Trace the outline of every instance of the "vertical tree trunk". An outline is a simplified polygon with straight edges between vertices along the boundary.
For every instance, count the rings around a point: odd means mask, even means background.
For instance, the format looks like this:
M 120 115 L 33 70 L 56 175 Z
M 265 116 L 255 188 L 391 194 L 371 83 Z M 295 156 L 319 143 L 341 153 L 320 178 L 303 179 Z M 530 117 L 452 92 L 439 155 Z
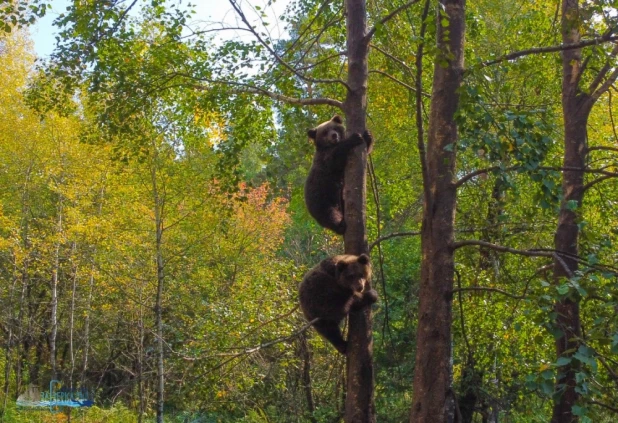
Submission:
M 13 353 L 12 349 L 13 345 L 13 338 L 14 330 L 18 323 L 14 315 L 14 309 L 13 304 L 15 291 L 17 286 L 18 276 L 19 271 L 18 268 L 17 258 L 14 254 L 13 258 L 14 262 L 13 267 L 13 281 L 10 288 L 8 301 L 7 330 L 7 336 L 5 352 L 4 386 L 3 389 L 4 397 L 2 409 L 0 411 L 0 418 L 2 420 L 7 407 L 10 384 L 10 375 Z
M 311 356 L 307 339 L 307 335 L 305 331 L 299 336 L 298 343 L 298 351 L 302 364 L 301 383 L 305 394 L 309 418 L 313 423 L 317 423 L 317 421 L 313 414 L 315 410 L 315 404 L 313 394 L 311 378 Z
M 158 191 L 156 169 L 156 163 L 152 163 L 151 173 L 154 202 L 155 221 L 156 229 L 155 227 L 156 242 L 155 246 L 157 277 L 157 289 L 155 310 L 157 341 L 157 390 L 156 417 L 157 423 L 163 423 L 164 401 L 164 351 L 163 334 L 162 311 L 162 303 L 164 276 L 164 265 L 162 252 L 163 230 L 163 203 Z
M 24 342 L 24 334 L 23 319 L 26 297 L 28 289 L 29 278 L 28 277 L 28 259 L 26 256 L 21 273 L 22 283 L 22 288 L 20 296 L 17 321 L 19 326 L 16 344 L 16 358 L 15 371 L 16 375 L 15 398 L 17 398 L 21 390 L 23 353 L 22 349 Z
M 72 279 L 71 300 L 69 316 L 69 355 L 71 364 L 69 382 L 70 389 L 73 390 L 73 379 L 75 368 L 74 337 L 74 324 L 75 302 L 78 272 L 77 268 L 76 249 L 76 243 L 74 241 L 71 248 L 72 251 L 71 256 L 73 260 L 72 269 Z
M 350 313 L 348 329 L 347 376 L 347 389 L 345 413 L 345 423 L 375 422 L 373 350 L 371 310 L 368 308 L 362 311 Z M 368 73 L 368 47 L 365 0 L 345 0 L 346 14 L 348 69 L 347 83 L 349 87 L 344 105 L 348 135 L 352 133 L 362 133 L 366 128 L 366 120 Z M 355 254 L 368 253 L 366 234 L 366 166 L 367 156 L 365 146 L 356 147 L 355 153 L 351 155 L 346 167 L 344 188 L 346 232 L 344 241 L 346 254 Z
M 22 372 L 22 352 L 21 350 L 23 342 L 23 318 L 25 302 L 29 280 L 28 271 L 29 273 L 29 250 L 30 246 L 29 239 L 29 219 L 30 215 L 29 202 L 29 183 L 33 166 L 31 163 L 26 172 L 22 193 L 21 202 L 21 213 L 20 236 L 21 245 L 23 256 L 23 262 L 21 270 L 22 287 L 19 301 L 17 318 L 18 332 L 16 341 L 15 364 L 16 383 L 15 390 L 15 398 L 17 398 L 21 390 Z
M 578 263 L 569 256 L 577 256 L 579 228 L 577 224 L 578 214 L 581 207 L 584 193 L 584 170 L 587 151 L 586 142 L 586 129 L 589 113 L 593 104 L 592 98 L 580 89 L 579 84 L 581 73 L 581 48 L 562 52 L 563 77 L 562 82 L 562 101 L 565 139 L 563 167 L 581 169 L 564 171 L 562 183 L 563 196 L 554 241 L 558 255 L 554 262 L 554 284 L 561 284 L 578 269 Z M 555 308 L 557 315 L 557 324 L 563 335 L 556 340 L 556 351 L 558 356 L 571 356 L 577 348 L 581 332 L 578 302 L 567 298 L 557 302 Z M 561 392 L 554 405 L 551 423 L 570 423 L 579 420 L 572 412 L 572 408 L 579 396 L 575 391 L 575 375 L 577 368 L 576 363 L 571 363 L 559 369 L 560 373 L 556 382 L 556 389 Z M 561 22 L 563 43 L 576 43 L 580 41 L 579 25 L 580 21 L 578 0 L 562 0 L 562 18 Z M 572 209 L 573 201 L 577 205 L 577 209 Z
M 137 372 L 138 394 L 139 398 L 138 423 L 142 423 L 146 407 L 144 387 L 143 368 L 144 337 L 143 303 L 143 289 L 140 289 L 140 297 L 138 332 L 139 340 L 138 338 L 137 365 Z
M 58 325 L 57 324 L 58 292 L 58 281 L 60 246 L 61 242 L 60 237 L 63 230 L 63 209 L 62 198 L 59 199 L 58 211 L 57 234 L 58 238 L 56 242 L 54 254 L 54 259 L 51 282 L 51 315 L 50 319 L 51 329 L 49 338 L 50 354 L 50 362 L 52 374 L 52 379 L 56 379 L 57 375 L 56 350 L 56 342 Z
M 80 383 L 82 389 L 85 385 L 86 379 L 86 374 L 88 366 L 90 325 L 90 318 L 92 306 L 92 300 L 95 280 L 96 258 L 97 249 L 95 245 L 92 249 L 90 260 L 90 271 L 88 287 L 88 294 L 86 308 L 86 313 L 84 321 L 84 327 L 83 331 L 84 341 L 82 361 L 82 371 Z M 100 217 L 102 213 L 103 201 L 105 190 L 105 186 L 103 186 L 100 191 L 98 204 L 97 217 Z
M 433 90 L 429 123 L 427 151 L 427 176 L 422 231 L 422 253 L 419 316 L 412 405 L 410 421 L 414 423 L 432 423 L 453 422 L 455 418 L 455 403 L 452 389 L 451 334 L 452 312 L 452 295 L 454 271 L 454 252 L 452 247 L 456 199 L 456 190 L 453 183 L 455 168 L 455 144 L 458 134 L 454 116 L 459 100 L 458 89 L 462 80 L 465 25 L 465 0 L 440 0 L 437 35 L 439 52 L 434 67 Z M 444 18 L 448 19 L 448 27 L 442 26 Z
M 86 379 L 86 374 L 88 366 L 89 349 L 90 323 L 91 306 L 95 279 L 94 276 L 95 266 L 94 257 L 94 253 L 91 259 L 87 302 L 86 307 L 86 314 L 84 320 L 83 337 L 84 341 L 82 356 L 82 365 L 80 383 L 82 389 L 85 385 Z

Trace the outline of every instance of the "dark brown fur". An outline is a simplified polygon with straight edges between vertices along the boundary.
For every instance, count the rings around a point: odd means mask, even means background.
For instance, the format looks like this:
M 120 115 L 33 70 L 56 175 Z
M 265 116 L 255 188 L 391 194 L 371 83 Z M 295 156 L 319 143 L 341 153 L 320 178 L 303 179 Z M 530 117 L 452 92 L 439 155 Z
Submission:
M 359 256 L 351 255 L 340 255 L 328 258 L 322 261 L 306 274 L 299 288 L 299 295 L 300 305 L 306 318 L 310 321 L 319 318 L 313 325 L 317 332 L 330 342 L 342 354 L 346 354 L 347 342 L 343 338 L 339 325 L 351 310 L 358 310 L 369 306 L 377 301 L 377 292 L 372 289 L 366 289 L 366 284 L 371 276 L 371 266 L 367 255 L 363 254 Z
M 308 131 L 308 136 L 314 141 L 316 149 L 311 168 L 305 184 L 305 200 L 307 208 L 312 217 L 322 226 L 332 230 L 338 234 L 345 234 L 343 191 L 345 166 L 349 155 L 353 148 L 365 143 L 369 154 L 374 140 L 369 132 L 365 131 L 362 137 L 358 134 L 353 134 L 348 138 L 344 140 L 345 132 L 341 117 L 336 115 L 330 120 Z

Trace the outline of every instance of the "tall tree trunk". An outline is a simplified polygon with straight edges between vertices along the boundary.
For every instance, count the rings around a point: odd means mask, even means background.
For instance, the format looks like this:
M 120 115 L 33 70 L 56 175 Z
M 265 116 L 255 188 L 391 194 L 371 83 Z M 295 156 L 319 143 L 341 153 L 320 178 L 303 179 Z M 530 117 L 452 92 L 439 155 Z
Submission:
M 305 331 L 298 337 L 298 351 L 302 364 L 301 383 L 305 394 L 309 419 L 314 423 L 318 422 L 313 414 L 315 410 L 315 404 L 313 394 L 311 378 L 311 356 L 307 339 L 307 335 Z
M 7 335 L 5 354 L 4 385 L 3 389 L 4 397 L 2 409 L 0 411 L 0 418 L 2 421 L 7 407 L 10 384 L 10 375 L 13 353 L 12 349 L 13 345 L 14 330 L 18 323 L 14 315 L 14 308 L 13 304 L 15 292 L 17 285 L 19 270 L 18 268 L 17 257 L 13 254 L 13 281 L 11 285 L 8 298 Z
M 505 188 L 503 181 L 498 177 L 494 182 L 494 184 L 488 206 L 486 222 L 487 227 L 482 232 L 482 240 L 492 243 L 494 243 L 498 240 L 499 228 L 498 230 L 499 217 L 504 211 L 503 199 Z M 496 253 L 489 248 L 482 246 L 479 249 L 480 258 L 479 263 L 479 269 L 487 271 L 493 268 L 495 277 L 498 278 L 499 260 Z
M 91 258 L 90 271 L 88 286 L 88 294 L 86 308 L 86 314 L 84 319 L 83 338 L 83 344 L 80 384 L 82 388 L 85 386 L 90 344 L 89 342 L 90 330 L 90 319 L 92 299 L 95 279 L 94 274 L 95 269 L 94 252 L 93 253 L 93 257 Z
M 19 326 L 16 347 L 16 361 L 15 368 L 16 378 L 15 397 L 17 398 L 21 390 L 22 378 L 23 348 L 24 340 L 23 319 L 26 297 L 28 289 L 29 278 L 28 277 L 28 268 L 29 260 L 27 256 L 24 260 L 23 267 L 21 272 L 22 288 L 20 296 L 17 321 Z
M 72 391 L 73 389 L 73 379 L 75 368 L 74 338 L 74 324 L 75 302 L 78 272 L 77 267 L 76 248 L 76 243 L 73 241 L 71 249 L 72 251 L 71 256 L 73 261 L 72 266 L 72 277 L 71 300 L 69 314 L 69 355 L 71 364 L 69 380 L 69 386 Z
M 156 163 L 152 163 L 151 174 L 154 204 L 155 222 L 156 227 L 155 230 L 156 242 L 155 246 L 157 277 L 157 289 L 155 310 L 157 341 L 157 398 L 156 409 L 157 423 L 163 423 L 164 401 L 164 351 L 163 334 L 162 311 L 162 303 L 164 276 L 164 265 L 162 252 L 163 232 L 163 202 L 159 192 L 157 184 Z
M 146 406 L 143 374 L 144 342 L 144 327 L 143 302 L 143 288 L 140 288 L 139 301 L 139 311 L 138 332 L 139 340 L 138 338 L 137 365 L 137 372 L 138 394 L 139 397 L 138 402 L 139 406 L 138 413 L 138 423 L 142 423 L 143 421 Z
M 93 293 L 95 280 L 96 258 L 97 249 L 95 245 L 92 249 L 92 254 L 90 258 L 90 271 L 88 287 L 88 294 L 86 308 L 86 316 L 85 314 L 83 333 L 84 341 L 82 361 L 82 367 L 80 384 L 82 388 L 85 386 L 89 352 L 90 320 Z M 98 204 L 97 217 L 100 217 L 102 213 L 103 200 L 105 192 L 105 186 L 103 185 L 100 191 Z
M 367 308 L 361 311 L 350 313 L 348 329 L 347 372 L 347 391 L 344 420 L 348 423 L 356 423 L 375 422 L 373 347 L 371 310 Z M 368 73 L 368 44 L 366 18 L 366 0 L 345 0 L 346 11 L 347 47 L 348 61 L 347 94 L 344 105 L 348 135 L 352 133 L 362 133 L 366 128 L 366 120 Z M 366 234 L 366 168 L 367 156 L 365 147 L 361 146 L 350 157 L 346 166 L 344 188 L 346 232 L 344 240 L 346 254 L 359 254 L 368 253 Z
M 427 172 L 421 242 L 422 250 L 420 299 L 412 409 L 409 421 L 415 423 L 432 423 L 453 422 L 456 414 L 454 396 L 452 388 L 451 335 L 452 313 L 452 295 L 454 272 L 454 252 L 452 248 L 456 200 L 456 189 L 453 183 L 455 168 L 455 145 L 458 134 L 454 116 L 459 100 L 458 89 L 462 80 L 465 25 L 465 0 L 440 0 L 437 22 L 438 55 L 434 67 L 433 90 L 429 123 L 427 151 Z M 444 18 L 448 19 L 448 28 L 442 26 Z
M 25 301 L 29 282 L 28 270 L 29 262 L 29 250 L 30 246 L 29 239 L 29 220 L 30 214 L 29 201 L 29 186 L 30 178 L 33 166 L 31 162 L 27 170 L 21 197 L 21 213 L 20 238 L 23 257 L 21 272 L 22 287 L 19 301 L 17 321 L 18 327 L 18 333 L 16 343 L 16 354 L 15 371 L 16 375 L 15 398 L 17 398 L 21 390 L 22 372 L 22 355 L 21 350 L 23 342 L 23 318 Z
M 586 139 L 586 129 L 589 113 L 594 102 L 590 96 L 582 91 L 579 86 L 581 73 L 582 55 L 581 48 L 562 52 L 563 75 L 562 80 L 562 100 L 564 127 L 564 150 L 563 167 L 581 169 L 564 171 L 562 183 L 563 196 L 554 241 L 558 254 L 554 262 L 554 284 L 561 284 L 578 269 L 578 262 L 571 257 L 578 255 L 578 244 L 579 228 L 577 224 L 578 214 L 581 207 L 584 193 L 584 171 L 587 152 Z M 554 305 L 557 316 L 557 324 L 562 334 L 556 341 L 556 350 L 558 357 L 569 357 L 576 351 L 581 335 L 581 331 L 578 302 L 565 297 Z M 573 415 L 572 408 L 579 396 L 575 391 L 577 364 L 573 362 L 561 368 L 556 384 L 556 390 L 561 393 L 554 403 L 552 423 L 569 423 L 577 421 L 578 417 Z M 562 0 L 562 43 L 576 43 L 580 41 L 579 25 L 580 21 L 579 0 Z M 573 201 L 577 205 L 577 209 L 573 209 Z
M 51 331 L 49 337 L 50 361 L 52 375 L 52 379 L 56 379 L 57 375 L 56 350 L 56 342 L 58 325 L 57 324 L 58 294 L 58 281 L 60 246 L 61 242 L 60 238 L 63 228 L 63 223 L 62 198 L 59 199 L 58 211 L 57 234 L 58 238 L 56 242 L 54 254 L 54 261 L 52 270 L 51 287 L 51 318 L 50 316 Z

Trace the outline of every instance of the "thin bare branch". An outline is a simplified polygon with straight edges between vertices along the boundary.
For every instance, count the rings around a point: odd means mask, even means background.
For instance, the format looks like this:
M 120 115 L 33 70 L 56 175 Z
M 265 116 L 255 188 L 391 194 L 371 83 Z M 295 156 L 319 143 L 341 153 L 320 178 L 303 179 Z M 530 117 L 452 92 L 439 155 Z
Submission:
M 303 37 L 309 30 L 313 24 L 320 16 L 324 10 L 327 5 L 332 1 L 330 0 L 325 0 L 320 6 L 317 11 L 313 16 L 306 26 L 298 35 L 294 40 L 285 50 L 283 54 L 284 56 L 292 50 L 300 41 Z
M 345 18 L 342 15 L 341 17 L 334 19 L 323 26 L 308 46 L 306 46 L 305 50 L 296 61 L 295 67 L 296 66 L 301 63 L 309 53 L 315 44 L 319 43 L 319 41 L 324 32 L 326 32 L 329 28 L 335 26 Z M 301 68 L 295 68 L 298 70 Z M 347 54 L 347 52 L 344 53 Z
M 426 0 L 423 9 L 421 20 L 421 24 L 419 42 L 417 49 L 415 64 L 416 70 L 415 86 L 416 90 L 415 97 L 415 122 L 417 130 L 417 145 L 422 177 L 424 200 L 426 204 L 430 204 L 431 195 L 430 190 L 430 183 L 428 179 L 428 170 L 423 118 L 422 114 L 423 110 L 422 87 L 423 61 L 426 27 L 427 29 L 427 17 L 429 12 L 430 0 Z
M 372 37 L 375 33 L 378 27 L 386 23 L 402 11 L 408 8 L 420 0 L 411 0 L 397 8 L 381 19 L 372 27 L 366 35 L 365 38 L 368 42 Z
M 332 63 L 333 59 L 343 56 L 347 56 L 347 51 L 343 51 L 328 56 L 323 59 L 317 61 L 298 68 L 296 68 L 300 71 L 308 70 L 316 67 L 323 63 L 330 62 Z
M 452 293 L 458 292 L 458 300 L 460 311 L 460 321 L 463 337 L 466 343 L 468 359 L 471 360 L 473 355 L 469 340 L 467 334 L 465 322 L 465 315 L 463 307 L 462 293 L 461 278 L 459 271 L 455 270 L 456 280 L 457 278 L 458 289 L 453 289 Z
M 558 262 L 568 276 L 569 278 L 573 277 L 573 273 L 561 256 L 557 253 L 555 251 L 552 255 L 556 262 Z
M 396 83 L 402 86 L 411 91 L 415 92 L 416 90 L 414 87 L 404 82 L 385 72 L 380 70 L 374 70 L 369 70 L 369 73 L 374 73 L 382 75 L 386 77 Z
M 241 351 L 234 353 L 228 353 L 216 354 L 219 356 L 237 357 L 248 354 L 252 354 L 258 351 L 276 344 L 290 340 L 301 334 L 311 327 L 313 324 L 319 320 L 319 318 L 316 318 L 311 321 L 307 323 L 298 330 L 289 335 L 283 336 L 267 342 L 258 345 L 253 347 L 239 347 L 234 349 L 240 349 Z
M 264 327 L 276 321 L 278 321 L 287 317 L 294 313 L 300 306 L 301 305 L 297 305 L 288 312 L 281 315 L 277 316 L 262 323 L 256 327 L 251 329 L 251 331 L 250 331 L 243 336 L 246 336 L 250 335 L 258 331 Z
M 259 34 L 249 22 L 236 0 L 229 0 L 230 3 L 247 28 L 262 45 L 275 59 L 278 62 L 287 69 L 302 80 L 313 83 L 334 83 L 341 84 L 349 90 L 350 89 L 348 85 L 345 81 L 338 79 L 315 79 L 304 75 L 299 72 L 292 66 L 280 57 L 272 47 Z
M 604 175 L 594 180 L 589 182 L 583 186 L 583 190 L 586 191 L 594 186 L 599 183 L 608 179 L 614 178 L 614 177 L 618 176 L 618 175 Z
M 596 351 L 595 351 L 597 356 L 596 357 L 602 364 L 603 366 L 607 371 L 614 382 L 618 385 L 618 374 L 611 367 L 607 362 L 607 361 L 604 356 L 603 356 Z
M 618 176 L 618 172 L 611 172 L 600 169 L 581 168 L 577 167 L 553 167 L 541 166 L 537 169 L 543 170 L 566 171 L 579 171 L 585 173 L 598 174 L 603 175 L 614 176 Z
M 239 87 L 237 92 L 242 93 L 258 94 L 267 96 L 275 100 L 290 104 L 303 105 L 328 105 L 342 109 L 343 107 L 343 102 L 329 98 L 295 98 L 282 95 L 283 94 L 274 93 L 263 88 L 253 86 L 249 84 L 234 81 L 220 80 L 214 80 L 199 78 L 200 81 L 217 84 Z M 197 85 L 193 88 L 205 90 L 206 87 Z
M 587 400 L 588 403 L 600 406 L 614 412 L 614 413 L 618 413 L 618 408 L 614 406 L 611 406 L 601 402 L 594 400 Z
M 464 184 L 475 177 L 480 175 L 485 174 L 499 170 L 508 171 L 517 170 L 522 166 L 511 166 L 503 169 L 499 166 L 493 166 L 491 167 L 477 170 L 461 177 L 459 180 L 454 183 L 454 187 L 457 188 L 461 187 Z
M 591 95 L 591 100 L 595 101 L 604 93 L 609 90 L 610 86 L 611 87 L 618 77 L 618 68 L 615 68 L 605 82 Z
M 407 232 L 391 233 L 391 234 L 379 237 L 369 245 L 368 249 L 369 249 L 370 252 L 372 249 L 383 241 L 393 238 L 400 237 L 413 236 L 417 236 L 421 234 L 421 232 L 417 231 L 410 231 L 412 232 Z
M 413 75 L 412 69 L 402 60 L 396 57 L 390 53 L 386 51 L 380 47 L 374 44 L 370 44 L 369 47 L 376 50 L 402 67 L 411 75 Z
M 526 298 L 526 295 L 518 295 L 512 294 L 508 292 L 497 288 L 485 287 L 465 287 L 461 288 L 453 289 L 453 293 L 463 292 L 470 291 L 481 291 L 496 292 L 501 294 L 518 300 Z
M 511 53 L 501 56 L 496 59 L 488 61 L 482 63 L 482 67 L 490 66 L 501 62 L 510 60 L 529 55 L 564 51 L 578 49 L 585 47 L 601 44 L 606 42 L 610 42 L 618 40 L 618 36 L 613 36 L 609 35 L 570 44 L 562 44 L 553 46 L 539 47 L 527 49 Z
M 614 147 L 604 146 L 594 146 L 588 148 L 588 151 L 609 151 L 618 152 L 618 148 Z M 618 137 L 616 139 L 618 142 Z
M 515 254 L 524 256 L 535 257 L 549 257 L 554 258 L 554 253 L 550 252 L 535 250 L 521 250 L 499 245 L 484 241 L 476 240 L 463 240 L 452 243 L 453 250 L 463 247 L 468 246 L 480 246 L 495 250 L 495 251 Z
M 590 93 L 594 93 L 607 74 L 607 72 L 611 69 L 611 65 L 610 60 L 615 58 L 618 53 L 618 44 L 616 44 L 612 50 L 608 58 L 607 59 L 605 64 L 597 74 L 593 81 L 591 83 L 587 91 Z M 584 71 L 580 69 L 580 74 Z
M 616 131 L 616 127 L 613 115 L 612 108 L 612 91 L 608 89 L 608 109 L 610 120 L 612 125 L 612 129 L 615 141 L 618 142 L 618 134 Z M 588 149 L 588 151 L 590 151 L 595 148 L 593 147 Z M 614 148 L 614 151 L 618 151 L 618 148 Z M 607 149 L 612 149 L 612 147 L 608 147 Z M 597 147 L 598 149 L 602 149 L 601 147 Z

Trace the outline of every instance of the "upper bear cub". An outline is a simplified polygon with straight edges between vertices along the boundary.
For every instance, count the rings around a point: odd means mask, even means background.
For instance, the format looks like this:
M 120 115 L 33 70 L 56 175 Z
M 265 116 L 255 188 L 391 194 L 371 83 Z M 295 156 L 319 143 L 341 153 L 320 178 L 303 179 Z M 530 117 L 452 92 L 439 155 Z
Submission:
M 352 149 L 364 142 L 367 146 L 367 152 L 371 152 L 373 141 L 371 134 L 366 130 L 362 136 L 356 133 L 344 140 L 345 130 L 341 117 L 336 114 L 332 119 L 319 125 L 315 128 L 308 130 L 308 136 L 314 141 L 316 150 L 311 168 L 305 184 L 305 200 L 307 208 L 312 217 L 322 226 L 332 230 L 338 234 L 344 234 L 346 227 L 344 219 L 343 189 L 345 164 Z
M 358 310 L 377 302 L 377 291 L 368 288 L 367 282 L 371 275 L 371 267 L 367 254 L 359 255 L 339 255 L 328 258 L 322 261 L 306 274 L 299 287 L 299 298 L 301 308 L 306 318 L 310 321 L 319 318 L 313 325 L 320 334 L 334 345 L 340 353 L 346 354 L 347 343 L 343 338 L 339 325 L 351 310 Z

